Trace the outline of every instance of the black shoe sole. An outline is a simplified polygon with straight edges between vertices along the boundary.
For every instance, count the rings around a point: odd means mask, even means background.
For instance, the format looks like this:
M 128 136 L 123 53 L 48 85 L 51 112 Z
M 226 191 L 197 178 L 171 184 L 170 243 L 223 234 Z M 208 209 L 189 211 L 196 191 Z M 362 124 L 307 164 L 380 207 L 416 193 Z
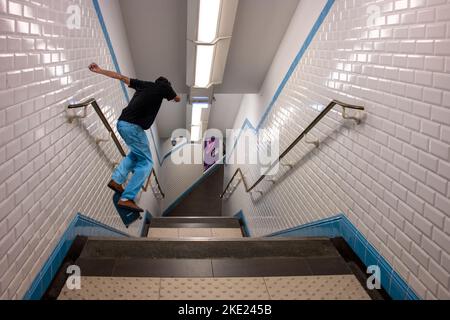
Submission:
M 128 210 L 133 212 L 137 212 L 140 213 L 145 211 L 142 209 L 136 209 L 131 207 L 125 206 L 118 204 L 117 206 L 121 209 Z

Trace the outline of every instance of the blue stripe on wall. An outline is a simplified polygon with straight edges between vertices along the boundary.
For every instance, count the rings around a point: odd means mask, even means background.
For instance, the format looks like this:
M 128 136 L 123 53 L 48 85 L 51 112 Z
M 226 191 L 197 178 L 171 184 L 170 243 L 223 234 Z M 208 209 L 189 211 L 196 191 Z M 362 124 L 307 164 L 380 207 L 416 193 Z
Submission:
M 110 53 L 116 72 L 121 73 L 120 67 L 113 47 L 112 42 L 107 29 L 101 10 L 98 0 L 93 0 L 93 4 L 99 21 L 101 27 Z M 165 160 L 173 153 L 179 149 L 187 143 L 184 143 L 176 148 L 172 150 L 162 157 L 159 152 L 158 145 L 155 140 L 153 132 L 151 130 L 151 135 L 155 148 L 157 155 L 158 161 L 160 166 L 162 166 Z M 122 89 L 124 95 L 127 102 L 129 103 L 130 101 L 129 95 L 125 85 L 123 82 L 120 82 Z
M 326 237 L 331 238 L 338 237 L 342 237 L 366 266 L 376 265 L 380 267 L 381 275 L 381 282 L 382 286 L 392 299 L 397 300 L 421 300 L 414 291 L 406 282 L 390 265 L 384 258 L 369 242 L 364 236 L 351 222 L 343 213 L 339 215 L 281 231 L 269 235 L 266 237 Z M 240 217 L 244 216 L 241 210 Z
M 325 5 L 302 46 L 299 51 L 278 88 L 273 97 L 271 102 L 262 116 L 257 126 L 253 126 L 249 119 L 246 118 L 234 143 L 232 148 L 228 154 L 229 158 L 231 155 L 235 149 L 243 131 L 247 129 L 251 129 L 257 134 L 263 125 L 268 116 L 272 110 L 275 104 L 286 85 L 305 53 L 311 43 L 313 39 L 335 2 L 335 0 L 327 0 L 327 2 Z
M 116 72 L 121 73 L 119 64 L 115 53 L 113 47 L 112 42 L 109 35 L 100 7 L 98 0 L 93 0 L 93 4 L 100 24 L 106 41 L 108 46 L 109 50 Z M 130 99 L 129 98 L 128 92 L 123 82 L 119 82 L 121 83 L 122 90 L 126 99 L 126 100 L 129 104 Z
M 47 260 L 23 298 L 23 300 L 40 300 L 50 285 L 61 265 L 76 236 L 99 237 L 117 237 L 121 238 L 130 236 L 126 234 L 99 222 L 78 213 L 69 225 L 50 256 Z
M 168 153 L 163 156 L 160 155 L 159 150 L 157 147 L 158 145 L 155 138 L 152 129 L 151 132 L 151 136 L 154 144 L 157 155 L 158 161 L 160 166 L 162 166 L 165 161 L 174 153 L 179 150 L 183 147 L 188 144 L 188 142 L 184 142 L 170 150 Z
M 114 49 L 111 39 L 108 32 L 107 28 L 98 0 L 92 0 L 101 28 L 103 33 L 114 65 L 116 72 L 121 73 L 120 67 Z M 157 155 L 158 161 L 160 166 L 162 166 L 164 162 L 171 154 L 177 150 L 177 149 L 173 149 L 167 154 L 163 157 L 160 154 L 154 136 L 152 131 L 151 134 Z M 128 104 L 130 101 L 129 95 L 124 83 L 120 82 L 123 93 Z M 187 143 L 183 144 L 184 145 Z

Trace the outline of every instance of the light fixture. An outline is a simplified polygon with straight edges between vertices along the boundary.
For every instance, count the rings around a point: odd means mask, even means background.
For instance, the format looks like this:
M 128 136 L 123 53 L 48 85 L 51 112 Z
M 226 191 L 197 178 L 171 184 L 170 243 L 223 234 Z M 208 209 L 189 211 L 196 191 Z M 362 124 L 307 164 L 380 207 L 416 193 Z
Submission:
M 206 89 L 222 83 L 234 25 L 239 0 L 187 0 L 188 4 L 187 53 L 187 72 L 186 77 L 188 86 L 200 89 Z
M 221 5 L 221 0 L 200 0 L 199 17 L 199 21 L 197 41 L 205 43 L 211 43 L 216 39 Z
M 222 83 L 233 31 L 239 0 L 187 0 L 187 48 L 186 52 L 187 58 L 186 84 L 190 89 L 189 99 L 188 103 L 193 107 L 187 109 L 186 126 L 191 128 L 191 142 L 197 142 L 201 140 L 205 131 L 208 127 L 208 120 L 210 112 L 210 107 L 214 100 L 213 95 L 215 86 Z
M 196 66 L 195 75 L 195 86 L 197 87 L 204 88 L 208 87 L 211 81 L 214 53 L 214 45 L 198 45 L 197 48 Z
M 197 102 L 193 103 L 193 108 L 208 109 L 209 105 L 207 102 Z M 208 99 L 207 97 L 206 99 Z

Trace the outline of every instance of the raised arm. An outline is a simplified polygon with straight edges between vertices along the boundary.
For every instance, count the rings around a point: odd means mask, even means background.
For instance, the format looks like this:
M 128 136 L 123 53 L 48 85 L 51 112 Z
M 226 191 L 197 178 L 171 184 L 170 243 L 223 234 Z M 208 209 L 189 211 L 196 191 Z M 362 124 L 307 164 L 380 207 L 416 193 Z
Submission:
M 123 82 L 128 86 L 130 85 L 130 78 L 122 75 L 118 73 L 113 71 L 105 70 L 101 69 L 96 63 L 93 63 L 89 65 L 89 70 L 95 73 L 101 74 L 108 77 L 119 80 Z

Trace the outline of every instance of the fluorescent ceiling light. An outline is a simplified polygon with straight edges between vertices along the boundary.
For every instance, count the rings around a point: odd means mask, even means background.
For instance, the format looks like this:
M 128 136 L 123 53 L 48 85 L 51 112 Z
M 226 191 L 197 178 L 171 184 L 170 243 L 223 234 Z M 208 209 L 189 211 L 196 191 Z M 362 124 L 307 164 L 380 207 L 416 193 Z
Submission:
M 200 0 L 199 20 L 198 33 L 198 41 L 201 42 L 210 43 L 214 41 L 217 35 L 217 31 L 219 19 L 220 9 L 221 0 Z
M 204 103 L 209 101 L 209 98 L 208 97 L 200 96 L 193 96 L 192 99 L 194 101 L 196 101 L 196 103 Z
M 194 107 L 192 109 L 192 125 L 200 125 L 201 123 L 202 112 L 202 108 Z
M 206 88 L 210 83 L 211 76 L 212 70 L 212 65 L 214 53 L 214 46 L 210 45 L 198 45 L 197 48 L 196 66 L 195 77 L 195 86 L 201 88 Z
M 209 105 L 210 104 L 206 103 L 202 102 L 203 103 L 193 103 L 193 108 L 208 109 Z
M 191 129 L 191 141 L 196 142 L 198 142 L 200 139 L 201 127 L 199 126 L 192 126 Z

